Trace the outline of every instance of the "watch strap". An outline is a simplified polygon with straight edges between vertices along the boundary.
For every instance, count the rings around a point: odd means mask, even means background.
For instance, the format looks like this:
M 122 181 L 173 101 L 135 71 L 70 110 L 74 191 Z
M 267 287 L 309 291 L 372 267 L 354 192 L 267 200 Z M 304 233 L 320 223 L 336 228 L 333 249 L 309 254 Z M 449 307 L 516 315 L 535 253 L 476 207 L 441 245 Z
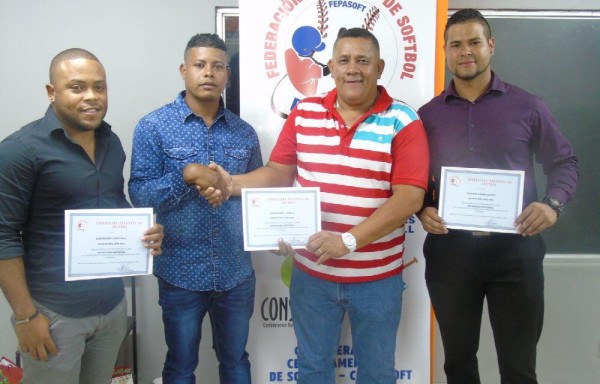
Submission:
M 542 201 L 544 203 L 551 207 L 552 209 L 556 211 L 557 215 L 557 218 L 561 213 L 564 206 L 564 204 L 559 200 L 555 198 L 549 196 L 545 196 Z

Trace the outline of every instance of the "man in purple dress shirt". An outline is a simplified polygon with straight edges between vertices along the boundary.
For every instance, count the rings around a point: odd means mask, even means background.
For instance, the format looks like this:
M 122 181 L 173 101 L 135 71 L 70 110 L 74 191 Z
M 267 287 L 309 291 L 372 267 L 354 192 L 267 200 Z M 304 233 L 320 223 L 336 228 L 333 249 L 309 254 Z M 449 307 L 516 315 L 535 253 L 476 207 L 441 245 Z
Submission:
M 445 369 L 448 384 L 465 384 L 480 383 L 476 353 L 478 349 L 483 303 L 486 298 L 495 341 L 502 383 L 536 384 L 536 347 L 542 330 L 544 306 L 544 286 L 543 263 L 546 248 L 539 233 L 555 224 L 564 205 L 572 198 L 578 180 L 578 163 L 571 146 L 560 131 L 546 104 L 538 97 L 503 81 L 491 70 L 490 63 L 496 45 L 489 24 L 477 10 L 465 9 L 457 12 L 449 19 L 445 32 L 445 51 L 447 64 L 454 77 L 445 90 L 419 110 L 428 135 L 430 149 L 431 185 L 419 218 L 428 234 L 424 246 L 427 286 L 439 325 L 445 353 Z M 449 230 L 437 210 L 441 166 L 480 168 L 525 171 L 523 210 L 515 222 L 518 234 Z M 536 188 L 533 158 L 540 163 L 547 178 L 547 185 L 540 201 Z

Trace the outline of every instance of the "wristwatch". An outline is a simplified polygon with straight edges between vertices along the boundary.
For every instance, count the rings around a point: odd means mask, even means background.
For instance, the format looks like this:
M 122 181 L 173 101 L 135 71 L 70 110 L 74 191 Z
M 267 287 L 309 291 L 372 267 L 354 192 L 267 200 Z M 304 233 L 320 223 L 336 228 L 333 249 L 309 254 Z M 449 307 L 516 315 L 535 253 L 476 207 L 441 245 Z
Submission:
M 564 204 L 559 200 L 555 198 L 548 196 L 547 196 L 543 198 L 542 202 L 546 204 L 551 207 L 551 208 L 557 212 L 557 218 L 561 213 L 564 206 Z
M 342 240 L 344 244 L 350 251 L 350 252 L 354 252 L 355 251 L 357 246 L 356 239 L 351 233 L 347 232 L 341 234 Z

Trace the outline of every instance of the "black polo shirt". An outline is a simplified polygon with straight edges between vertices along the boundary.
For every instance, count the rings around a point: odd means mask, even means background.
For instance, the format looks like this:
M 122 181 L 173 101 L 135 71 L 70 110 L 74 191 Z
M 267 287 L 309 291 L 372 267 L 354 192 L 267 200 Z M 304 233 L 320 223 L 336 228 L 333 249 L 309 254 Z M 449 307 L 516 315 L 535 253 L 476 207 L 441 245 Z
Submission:
M 124 193 L 123 167 L 125 160 L 125 154 L 119 139 L 111 130 L 110 125 L 104 122 L 96 130 L 95 164 L 89 158 L 81 146 L 70 139 L 50 106 L 44 117 L 25 126 L 0 142 L 0 259 L 7 259 L 23 256 L 26 273 L 27 284 L 33 298 L 55 312 L 72 317 L 82 317 L 97 314 L 106 314 L 122 300 L 124 293 L 122 278 L 115 278 L 65 282 L 64 211 L 68 209 L 129 208 Z

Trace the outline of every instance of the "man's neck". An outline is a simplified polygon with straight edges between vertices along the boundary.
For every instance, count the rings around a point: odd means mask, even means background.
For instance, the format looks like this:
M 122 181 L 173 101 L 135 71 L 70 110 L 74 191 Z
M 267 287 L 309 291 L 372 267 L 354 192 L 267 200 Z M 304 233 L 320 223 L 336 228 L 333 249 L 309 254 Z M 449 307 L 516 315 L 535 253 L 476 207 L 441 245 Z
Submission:
M 192 112 L 196 115 L 202 118 L 207 126 L 210 127 L 213 123 L 217 116 L 219 109 L 220 103 L 220 99 L 215 101 L 199 101 L 192 98 L 187 95 L 184 99 L 186 103 Z
M 372 109 L 376 103 L 380 94 L 378 89 L 373 97 L 367 102 L 357 105 L 349 104 L 345 102 L 338 96 L 334 105 L 337 110 L 341 112 L 343 111 L 350 112 L 362 115 Z
M 352 127 L 362 116 L 373 108 L 377 101 L 379 97 L 379 91 L 378 89 L 373 98 L 368 103 L 364 103 L 359 105 L 352 105 L 346 103 L 338 97 L 336 101 L 334 106 L 348 127 Z
M 458 95 L 472 102 L 479 98 L 483 94 L 487 91 L 491 82 L 492 78 L 491 72 L 487 72 L 473 79 L 467 80 L 461 79 L 454 76 L 454 86 L 456 91 Z

